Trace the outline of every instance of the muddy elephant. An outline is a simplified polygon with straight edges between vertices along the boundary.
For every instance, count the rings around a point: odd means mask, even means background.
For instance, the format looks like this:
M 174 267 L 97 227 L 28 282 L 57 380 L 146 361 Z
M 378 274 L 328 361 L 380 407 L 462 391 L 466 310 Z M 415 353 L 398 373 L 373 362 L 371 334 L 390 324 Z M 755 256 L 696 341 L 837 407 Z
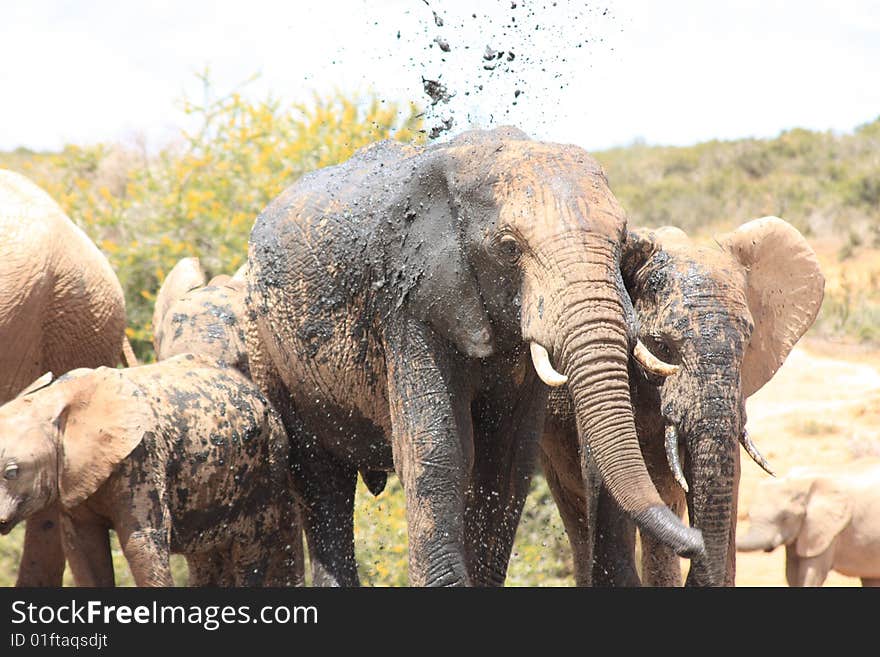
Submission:
M 197 257 L 181 259 L 167 275 L 157 295 L 152 321 L 153 341 L 157 359 L 161 361 L 173 356 L 185 353 L 195 353 L 209 358 L 219 367 L 232 367 L 250 377 L 245 341 L 244 327 L 246 285 L 243 266 L 232 277 L 225 275 L 216 276 L 209 281 Z
M 357 585 L 352 519 L 357 469 L 397 471 L 405 490 L 409 547 L 409 576 L 411 585 L 502 584 L 536 455 L 548 387 L 568 380 L 581 432 L 614 497 L 639 525 L 689 556 L 703 549 L 700 533 L 685 526 L 664 504 L 652 485 L 640 452 L 629 397 L 627 366 L 632 340 L 632 311 L 618 269 L 626 219 L 599 165 L 578 147 L 532 141 L 516 129 L 466 132 L 446 143 L 413 149 L 388 140 L 359 151 L 347 163 L 308 174 L 273 201 L 257 218 L 249 242 L 247 341 L 252 373 L 284 417 L 291 433 L 295 483 L 306 508 L 305 524 L 315 583 Z
M 716 240 L 720 248 L 699 245 L 678 228 L 628 231 L 620 267 L 638 317 L 642 342 L 652 354 L 673 365 L 662 378 L 646 372 L 635 359 L 631 364 L 632 395 L 639 442 L 652 479 L 665 502 L 680 514 L 687 508 L 691 524 L 702 530 L 707 552 L 691 561 L 688 586 L 733 585 L 735 574 L 735 537 L 740 445 L 763 467 L 768 467 L 745 430 L 745 400 L 769 380 L 816 317 L 823 298 L 824 280 L 814 253 L 798 231 L 782 219 L 767 217 L 751 221 Z M 608 493 L 593 467 L 581 470 L 577 433 L 570 400 L 562 387 L 552 393 L 542 444 L 542 462 L 574 551 L 577 582 L 582 585 L 640 585 L 635 562 L 635 528 Z M 642 574 L 646 585 L 681 585 L 679 557 L 642 531 Z
M 737 537 L 736 546 L 738 551 L 771 551 L 784 544 L 786 551 L 786 580 L 791 587 L 821 586 L 831 570 L 849 576 L 861 578 L 863 586 L 880 586 L 880 459 L 866 459 L 832 468 L 795 467 L 785 478 L 762 482 L 756 490 L 748 515 L 749 527 L 745 534 Z
M 77 367 L 114 366 L 119 363 L 133 364 L 136 360 L 125 336 L 125 304 L 122 289 L 107 259 L 44 191 L 20 174 L 0 168 L 0 345 L 0 405 L 12 399 L 27 385 L 48 370 L 61 374 Z M 21 586 L 60 586 L 64 569 L 57 518 L 51 508 L 28 521 L 17 584 Z
M 244 334 L 246 285 L 245 276 L 246 265 L 242 265 L 234 276 L 218 275 L 209 281 L 197 257 L 188 257 L 180 260 L 167 275 L 157 295 L 152 322 L 154 346 L 157 360 L 162 361 L 182 354 L 191 353 L 207 359 L 219 368 L 232 367 L 250 379 L 250 372 Z M 294 519 L 296 539 L 292 541 L 301 578 L 304 567 L 304 555 L 301 532 L 301 519 L 298 513 Z M 365 472 L 365 480 L 373 484 L 374 480 Z M 384 472 L 381 483 L 384 488 Z
M 234 370 L 214 368 L 210 361 L 188 354 L 150 365 L 122 370 L 106 368 L 74 370 L 49 385 L 49 376 L 0 409 L 0 532 L 7 533 L 18 522 L 56 503 L 60 510 L 63 548 L 77 586 L 113 586 L 114 578 L 108 531 L 115 530 L 137 586 L 171 586 L 170 553 L 183 553 L 188 560 L 191 585 L 241 586 L 302 584 L 292 545 L 300 530 L 292 520 L 294 509 L 287 439 L 279 416 L 254 384 Z

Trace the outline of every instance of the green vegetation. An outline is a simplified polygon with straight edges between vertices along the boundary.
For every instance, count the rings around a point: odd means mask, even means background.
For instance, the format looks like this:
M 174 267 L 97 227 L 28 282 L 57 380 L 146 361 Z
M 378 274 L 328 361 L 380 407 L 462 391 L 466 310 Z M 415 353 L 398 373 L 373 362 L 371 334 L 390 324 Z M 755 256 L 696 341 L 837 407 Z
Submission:
M 808 237 L 834 233 L 852 236 L 854 248 L 866 242 L 876 246 L 880 237 L 880 118 L 844 135 L 795 129 L 768 140 L 749 139 L 725 142 L 713 141 L 687 147 L 657 147 L 637 145 L 596 153 L 608 173 L 612 188 L 627 210 L 631 224 L 652 226 L 675 225 L 693 234 L 718 227 L 731 227 L 751 218 L 769 215 L 780 216 L 794 225 Z
M 421 120 L 414 104 L 404 110 L 375 96 L 355 100 L 337 94 L 328 98 L 316 97 L 309 103 L 286 106 L 271 98 L 258 102 L 249 102 L 236 92 L 202 106 L 185 101 L 184 111 L 197 119 L 200 127 L 193 133 L 182 133 L 179 139 L 156 154 L 120 145 L 68 146 L 60 153 L 36 154 L 21 150 L 0 155 L 0 166 L 19 171 L 44 188 L 107 255 L 125 291 L 130 337 L 138 357 L 147 361 L 152 358 L 150 323 L 155 295 L 167 272 L 183 257 L 198 255 L 209 275 L 234 272 L 246 258 L 248 236 L 255 217 L 280 192 L 307 171 L 347 160 L 356 150 L 372 142 L 390 137 L 406 142 L 422 141 Z

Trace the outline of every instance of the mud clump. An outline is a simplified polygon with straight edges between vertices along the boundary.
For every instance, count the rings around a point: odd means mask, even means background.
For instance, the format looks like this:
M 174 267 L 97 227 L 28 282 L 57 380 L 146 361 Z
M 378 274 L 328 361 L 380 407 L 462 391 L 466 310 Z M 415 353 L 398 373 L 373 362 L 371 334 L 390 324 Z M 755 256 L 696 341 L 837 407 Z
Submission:
M 440 124 L 433 126 L 428 134 L 429 139 L 436 139 L 445 132 L 450 130 L 454 123 L 452 118 L 448 118 L 446 119 L 441 119 Z
M 448 103 L 454 95 L 450 93 L 445 85 L 438 80 L 427 79 L 422 76 L 422 82 L 424 91 L 431 99 L 431 105 L 432 107 L 441 102 L 444 103 Z
M 438 36 L 434 38 L 434 41 L 443 52 L 450 52 L 451 48 L 446 40 Z

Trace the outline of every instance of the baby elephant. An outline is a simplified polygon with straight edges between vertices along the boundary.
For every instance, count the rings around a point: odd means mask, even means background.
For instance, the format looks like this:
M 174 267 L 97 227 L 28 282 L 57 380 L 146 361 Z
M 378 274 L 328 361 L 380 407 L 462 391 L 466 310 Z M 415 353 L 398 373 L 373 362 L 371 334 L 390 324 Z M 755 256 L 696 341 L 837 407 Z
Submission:
M 861 579 L 863 586 L 880 586 L 880 460 L 867 460 L 831 469 L 796 468 L 784 479 L 764 481 L 756 492 L 755 501 L 749 513 L 750 526 L 747 533 L 737 538 L 736 545 L 738 551 L 772 550 L 781 545 L 786 545 L 786 576 L 789 586 L 821 586 L 831 570 Z
M 172 586 L 169 553 L 184 553 L 190 567 L 190 585 L 241 586 L 301 584 L 301 564 L 297 564 L 292 547 L 300 530 L 295 521 L 286 436 L 278 416 L 255 385 L 234 370 L 213 368 L 208 361 L 192 355 L 182 355 L 157 364 L 122 370 L 106 368 L 74 370 L 48 386 L 49 374 L 0 409 L 0 532 L 7 533 L 14 525 L 58 500 L 61 511 L 62 543 L 77 586 L 114 586 L 108 529 L 115 529 L 137 586 Z
M 244 266 L 232 277 L 224 275 L 217 276 L 208 281 L 197 257 L 189 257 L 179 261 L 165 279 L 157 295 L 152 322 L 154 336 L 153 343 L 159 361 L 184 353 L 192 353 L 207 356 L 217 367 L 232 367 L 250 377 L 243 325 L 246 289 Z

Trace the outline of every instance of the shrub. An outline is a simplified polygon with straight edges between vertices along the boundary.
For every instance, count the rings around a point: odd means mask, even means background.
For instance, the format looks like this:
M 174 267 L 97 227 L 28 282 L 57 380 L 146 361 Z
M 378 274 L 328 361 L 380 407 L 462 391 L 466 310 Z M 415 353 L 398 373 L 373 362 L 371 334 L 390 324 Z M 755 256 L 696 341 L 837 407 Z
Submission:
M 419 110 L 412 103 L 404 110 L 373 95 L 363 100 L 338 94 L 287 107 L 273 98 L 253 103 L 235 92 L 202 105 L 184 101 L 184 112 L 197 120 L 198 128 L 193 133 L 182 133 L 176 141 L 151 156 L 143 148 L 99 145 L 89 147 L 67 146 L 60 153 L 40 155 L 24 152 L 9 153 L 0 163 L 20 171 L 42 186 L 106 253 L 124 288 L 130 327 L 128 333 L 140 358 L 150 358 L 152 308 L 156 293 L 166 274 L 181 257 L 199 256 L 209 274 L 232 273 L 245 260 L 249 233 L 254 219 L 270 200 L 307 171 L 343 161 L 360 148 L 379 139 L 392 138 L 407 142 L 423 140 Z

